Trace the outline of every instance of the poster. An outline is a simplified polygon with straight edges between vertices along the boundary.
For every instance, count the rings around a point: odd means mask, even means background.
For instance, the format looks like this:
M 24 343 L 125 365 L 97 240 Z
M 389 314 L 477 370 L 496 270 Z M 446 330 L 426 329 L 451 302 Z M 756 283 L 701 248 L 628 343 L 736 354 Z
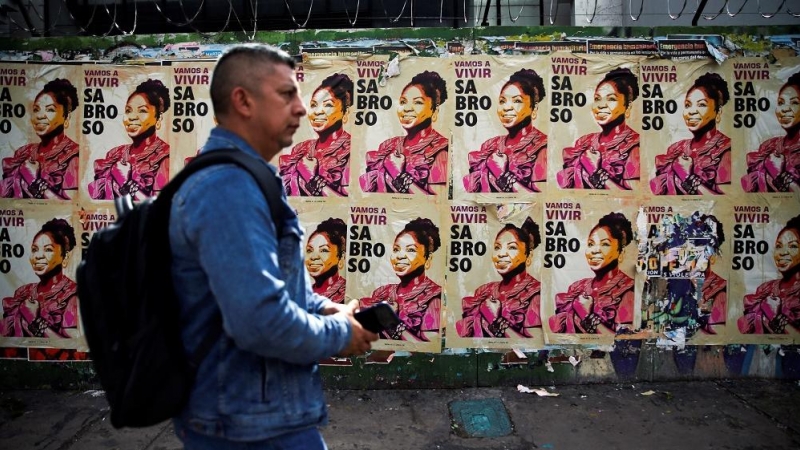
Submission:
M 293 146 L 284 150 L 280 156 L 278 164 L 287 195 L 291 197 L 348 197 L 350 188 L 351 127 L 356 115 L 352 114 L 354 104 L 353 61 L 317 58 L 310 59 L 299 65 L 296 71 L 297 79 L 307 113 L 293 139 Z
M 345 200 L 335 199 L 317 199 L 313 201 L 298 202 L 292 199 L 292 204 L 297 212 L 300 223 L 303 228 L 305 241 L 301 244 L 304 251 L 304 259 L 306 268 L 311 280 L 313 292 L 326 297 L 338 303 L 345 303 L 347 270 L 348 204 Z
M 579 56 L 556 54 L 551 57 L 552 64 L 551 117 L 549 145 L 551 149 L 550 179 L 554 180 L 560 189 L 571 189 L 603 191 L 610 195 L 618 195 L 619 191 L 636 192 L 640 191 L 640 143 L 641 105 L 638 70 L 640 57 L 591 55 Z
M 91 204 L 88 203 L 76 211 L 74 217 L 76 228 L 76 237 L 78 241 L 78 245 L 80 258 L 82 260 L 87 251 L 93 237 L 94 233 L 116 222 L 117 218 L 117 213 L 115 207 Z
M 464 56 L 451 58 L 450 74 L 454 82 L 455 113 L 451 118 L 453 126 L 453 195 L 455 199 L 475 201 L 482 203 L 513 201 L 531 201 L 533 194 L 541 194 L 547 190 L 547 134 L 549 106 L 546 76 L 549 60 L 547 56 L 516 57 Z
M 81 330 L 75 273 L 80 257 L 75 250 L 77 241 L 75 228 L 72 222 L 72 209 L 70 205 L 40 205 L 22 201 L 4 206 L 2 213 L 2 226 L 0 230 L 0 240 L 4 249 L 3 257 L 0 261 L 0 268 L 5 274 L 0 280 L 0 293 L 3 317 L 0 323 L 0 346 L 45 347 L 80 349 L 85 347 Z
M 710 344 L 722 344 L 727 342 L 730 326 L 730 317 L 728 313 L 730 253 L 733 231 L 728 218 L 729 205 L 723 198 L 688 198 L 677 201 L 654 196 L 643 203 L 637 217 L 637 229 L 639 236 L 639 269 L 645 280 L 642 295 L 642 328 L 649 329 L 662 345 L 673 345 L 681 348 L 685 345 Z
M 82 65 L 81 69 L 83 74 L 84 110 L 83 124 L 80 187 L 84 199 L 96 201 L 112 200 L 128 193 L 135 202 L 157 194 L 169 180 L 170 170 L 170 133 L 172 121 L 172 97 L 170 87 L 170 68 L 159 66 L 136 66 Z
M 661 196 L 684 196 L 723 195 L 731 191 L 732 176 L 731 161 L 731 141 L 733 104 L 730 100 L 733 92 L 728 69 L 709 59 L 678 62 L 662 59 L 643 61 L 640 68 L 643 116 L 641 125 L 642 165 L 643 173 L 648 174 L 649 192 Z
M 447 78 L 447 69 L 451 63 L 447 59 L 410 57 L 399 62 L 399 74 L 388 78 L 388 64 L 377 58 L 356 61 L 353 151 L 351 162 L 351 186 L 358 188 L 351 190 L 357 198 L 388 194 L 396 196 L 436 196 L 436 202 L 446 198 L 450 158 L 450 129 L 448 118 L 452 117 L 454 88 Z
M 748 58 L 737 58 L 726 63 L 731 69 L 733 76 L 734 110 L 733 123 L 736 138 L 733 143 L 734 153 L 742 156 L 734 159 L 735 186 L 740 192 L 776 195 L 800 191 L 800 58 L 785 58 L 770 63 L 764 59 Z
M 396 329 L 381 333 L 381 339 L 373 344 L 372 348 L 378 350 L 401 350 L 427 352 L 439 352 L 441 348 L 441 320 L 443 303 L 445 247 L 447 243 L 447 236 L 441 220 L 439 206 L 432 202 L 424 203 L 407 198 L 377 203 L 369 201 L 351 202 L 349 208 L 348 233 L 347 294 L 348 299 L 358 299 L 361 308 L 386 300 L 395 310 L 403 323 Z
M 170 133 L 168 133 L 170 150 L 170 173 L 171 177 L 184 167 L 199 151 L 206 142 L 211 130 L 216 124 L 213 107 L 210 96 L 210 86 L 215 62 L 176 62 L 165 68 L 170 74 L 172 83 L 172 116 L 170 122 L 164 122 L 162 126 L 168 126 Z
M 15 198 L 39 199 L 46 203 L 69 201 L 77 197 L 80 149 L 78 144 L 80 132 L 86 129 L 82 121 L 83 96 L 79 93 L 80 65 L 0 64 L 0 101 L 3 105 L 0 117 L 0 158 L 3 168 L 3 177 L 0 183 L 0 198 Z
M 543 229 L 541 225 L 541 203 L 520 203 L 498 206 L 462 201 L 451 203 L 445 223 L 449 231 L 449 242 L 447 254 L 447 276 L 446 347 L 454 348 L 540 349 L 544 347 L 540 307 Z
M 733 226 L 732 239 L 732 258 L 730 262 L 732 287 L 730 299 L 731 309 L 729 316 L 732 323 L 731 341 L 746 343 L 781 344 L 800 344 L 800 206 L 794 198 L 768 197 L 756 197 L 734 201 L 731 213 Z
M 606 345 L 612 344 L 617 334 L 623 336 L 636 330 L 640 312 L 635 277 L 637 255 L 633 229 L 638 204 L 631 198 L 604 199 L 601 204 L 594 196 L 576 193 L 570 196 L 548 196 L 544 205 L 544 228 L 542 320 L 545 332 L 545 338 L 548 343 Z

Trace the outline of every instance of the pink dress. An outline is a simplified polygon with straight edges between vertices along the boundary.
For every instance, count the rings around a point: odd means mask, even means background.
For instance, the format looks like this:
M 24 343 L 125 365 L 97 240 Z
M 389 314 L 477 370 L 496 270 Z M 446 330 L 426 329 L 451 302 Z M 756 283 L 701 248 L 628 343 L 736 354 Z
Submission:
M 503 287 L 500 282 L 491 282 L 478 287 L 473 295 L 462 298 L 462 319 L 457 322 L 456 327 L 458 335 L 462 337 L 494 337 L 503 338 L 515 336 L 507 330 L 509 329 L 519 336 L 528 338 L 532 337 L 528 329 L 535 327 L 541 327 L 540 308 L 540 299 L 541 283 L 526 272 L 515 276 L 511 283 Z M 500 307 L 495 315 L 487 304 L 491 298 L 499 301 Z
M 744 192 L 782 192 L 789 191 L 791 184 L 800 185 L 800 136 L 788 143 L 785 137 L 776 137 L 768 139 L 761 144 L 756 152 L 747 153 L 747 174 L 742 177 L 741 181 Z M 774 153 L 783 154 L 785 161 L 784 173 L 770 174 L 766 167 L 767 159 Z
M 469 174 L 463 178 L 463 183 L 466 191 L 474 193 L 481 192 L 520 192 L 515 188 L 517 184 L 526 190 L 532 192 L 541 192 L 540 187 L 536 184 L 545 182 L 547 170 L 547 136 L 531 124 L 522 130 L 523 136 L 518 142 L 506 145 L 507 135 L 493 137 L 484 142 L 479 151 L 469 152 L 468 160 L 469 164 Z M 499 178 L 494 177 L 487 166 L 487 160 L 501 148 L 508 157 L 508 175 L 503 175 Z
M 738 319 L 737 324 L 740 332 L 744 334 L 784 334 L 786 326 L 791 326 L 800 332 L 800 280 L 797 280 L 785 290 L 780 287 L 780 280 L 771 280 L 760 285 L 754 294 L 744 295 L 744 315 Z M 777 312 L 773 312 L 769 302 L 780 302 L 780 307 Z
M 319 175 L 326 182 L 326 186 L 341 196 L 347 196 L 347 187 L 349 183 L 349 168 L 351 141 L 351 135 L 345 131 L 341 131 L 331 144 L 322 150 L 317 148 L 317 139 L 306 140 L 292 147 L 291 153 L 280 158 L 280 173 L 288 196 L 312 196 L 313 194 L 306 186 L 306 181 L 300 175 L 297 168 L 298 162 L 308 155 L 313 154 L 318 161 Z
M 597 325 L 601 324 L 612 331 L 616 331 L 619 324 L 629 324 L 633 322 L 634 304 L 634 280 L 619 269 L 615 269 L 608 273 L 602 280 L 602 284 L 596 287 L 591 286 L 594 278 L 582 279 L 570 285 L 567 293 L 558 293 L 555 298 L 556 314 L 549 318 L 549 324 L 552 331 L 556 333 L 580 333 L 597 332 Z M 587 311 L 579 301 L 580 295 L 591 296 L 594 300 L 591 310 Z M 594 327 L 594 332 L 589 325 L 589 321 Z
M 97 159 L 94 163 L 95 180 L 90 183 L 88 187 L 91 199 L 108 200 L 116 198 L 129 192 L 135 194 L 133 199 L 141 199 L 152 196 L 160 192 L 169 180 L 169 156 L 170 146 L 164 141 L 157 137 L 153 137 L 148 140 L 146 147 L 136 151 L 131 144 L 122 145 L 113 148 L 107 153 L 105 158 Z M 126 180 L 120 180 L 116 174 L 115 166 L 119 161 L 124 161 L 130 164 L 130 170 Z
M 66 329 L 78 329 L 78 307 L 77 286 L 74 281 L 63 275 L 51 285 L 49 289 L 42 291 L 38 283 L 32 283 L 19 287 L 12 296 L 2 299 L 3 318 L 0 324 L 0 335 L 8 337 L 28 337 L 32 336 L 27 327 L 22 325 L 22 316 L 20 310 L 21 304 L 32 297 L 39 302 L 39 316 L 45 320 L 50 328 L 63 338 L 69 338 Z
M 701 309 L 706 309 L 710 304 L 711 308 L 707 322 L 700 328 L 705 332 L 712 334 L 716 334 L 713 325 L 723 325 L 726 323 L 727 305 L 727 281 L 715 273 L 710 271 L 704 281 L 702 292 Z
M 335 273 L 324 281 L 320 286 L 313 285 L 313 292 L 323 296 L 337 303 L 344 303 L 345 295 L 346 279 L 337 273 Z
M 408 286 L 402 286 L 395 284 L 385 285 L 376 289 L 371 296 L 360 300 L 361 306 L 366 307 L 384 301 L 397 305 L 397 313 L 407 330 L 417 339 L 421 341 L 429 341 L 423 332 L 430 331 L 439 331 L 440 325 L 441 301 L 442 290 L 440 286 L 424 275 L 413 280 Z M 389 336 L 383 333 L 384 338 Z
M 730 138 L 714 128 L 703 137 L 699 147 L 695 150 L 691 149 L 692 139 L 682 140 L 672 144 L 664 155 L 657 155 L 655 159 L 656 169 L 656 177 L 650 181 L 651 191 L 657 195 L 688 195 L 693 193 L 682 183 L 692 175 L 697 177 L 701 185 L 715 194 L 723 194 L 718 185 L 729 184 L 731 180 L 731 143 Z M 692 155 L 693 165 L 691 173 L 682 179 L 676 171 L 677 160 L 684 155 Z
M 47 146 L 43 147 L 39 144 L 26 144 L 15 151 L 13 156 L 3 159 L 2 163 L 3 179 L 0 185 L 0 195 L 5 198 L 55 198 L 65 200 L 71 199 L 72 193 L 77 189 L 78 183 L 79 146 L 67 136 L 62 134 L 53 139 Z M 31 173 L 24 163 L 33 159 L 38 163 L 39 168 L 38 173 Z
M 615 183 L 622 189 L 631 190 L 629 180 L 638 180 L 640 176 L 639 143 L 639 134 L 624 123 L 614 128 L 604 143 L 600 142 L 601 132 L 593 133 L 581 137 L 576 141 L 574 147 L 563 148 L 564 169 L 559 172 L 557 176 L 558 183 L 561 188 L 582 189 L 607 189 L 608 183 L 604 186 L 598 181 L 602 170 L 609 181 Z M 599 151 L 601 155 L 600 164 L 596 172 L 589 172 L 582 162 L 584 154 L 592 149 Z
M 411 178 L 412 183 L 427 194 L 431 195 L 435 192 L 429 188 L 431 184 L 446 184 L 447 180 L 448 149 L 449 143 L 448 139 L 432 128 L 420 132 L 424 135 L 416 144 L 409 146 L 404 146 L 404 136 L 393 137 L 381 143 L 377 151 L 367 151 L 366 172 L 359 177 L 359 181 L 362 191 L 367 192 L 392 193 L 404 193 L 392 183 L 393 179 L 387 172 L 384 164 L 386 159 L 400 148 L 405 158 L 405 171 Z

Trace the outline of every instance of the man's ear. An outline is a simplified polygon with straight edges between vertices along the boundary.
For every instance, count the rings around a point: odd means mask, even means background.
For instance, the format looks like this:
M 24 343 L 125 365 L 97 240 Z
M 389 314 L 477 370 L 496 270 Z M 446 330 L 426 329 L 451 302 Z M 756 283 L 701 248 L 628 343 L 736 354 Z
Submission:
M 234 111 L 245 117 L 251 117 L 253 103 L 249 92 L 241 86 L 236 86 L 231 92 L 231 106 Z

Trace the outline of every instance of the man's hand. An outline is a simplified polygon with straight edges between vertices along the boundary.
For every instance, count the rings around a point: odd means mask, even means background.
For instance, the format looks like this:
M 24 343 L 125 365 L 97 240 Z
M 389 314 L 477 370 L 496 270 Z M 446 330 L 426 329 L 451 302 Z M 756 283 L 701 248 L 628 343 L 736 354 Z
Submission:
M 361 324 L 353 317 L 359 305 L 357 300 L 351 300 L 338 314 L 342 314 L 346 315 L 351 325 L 352 332 L 350 341 L 346 348 L 338 355 L 344 357 L 362 355 L 371 349 L 371 342 L 378 340 L 379 336 L 363 328 Z

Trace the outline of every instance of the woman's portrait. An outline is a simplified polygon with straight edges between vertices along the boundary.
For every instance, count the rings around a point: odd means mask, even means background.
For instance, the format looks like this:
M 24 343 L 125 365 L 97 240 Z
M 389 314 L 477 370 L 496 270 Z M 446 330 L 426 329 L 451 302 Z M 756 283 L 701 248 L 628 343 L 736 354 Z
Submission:
M 540 282 L 527 272 L 534 258 L 533 250 L 541 243 L 541 236 L 538 224 L 528 217 L 520 227 L 507 223 L 496 235 L 491 256 L 493 265 L 500 279 L 478 287 L 473 295 L 462 298 L 462 319 L 456 323 L 457 334 L 462 337 L 530 338 L 532 328 L 541 328 L 540 303 Z
M 778 122 L 784 131 L 786 135 L 771 138 L 763 142 L 759 147 L 757 151 L 748 153 L 746 158 L 747 172 L 742 178 L 741 183 L 745 192 L 787 192 L 791 191 L 800 192 L 800 71 L 789 77 L 788 81 L 780 88 L 775 111 Z
M 2 336 L 15 337 L 74 338 L 79 336 L 77 284 L 67 277 L 63 270 L 68 258 L 77 243 L 73 228 L 65 219 L 54 219 L 45 223 L 33 239 L 30 250 L 30 265 L 39 281 L 19 287 L 11 297 L 3 298 Z
M 719 185 L 729 184 L 731 180 L 731 139 L 716 128 L 721 118 L 722 107 L 729 101 L 730 96 L 727 82 L 717 73 L 706 73 L 695 80 L 685 96 L 684 102 L 683 119 L 693 137 L 673 143 L 669 146 L 666 154 L 655 156 L 656 176 L 650 182 L 651 191 L 657 195 L 677 195 L 724 194 Z
M 570 285 L 566 293 L 558 293 L 555 297 L 555 315 L 549 318 L 550 329 L 556 333 L 583 333 L 590 334 L 599 333 L 603 330 L 616 332 L 620 326 L 633 323 L 634 309 L 634 280 L 620 269 L 625 249 L 632 241 L 633 235 L 632 224 L 622 213 L 614 212 L 603 216 L 591 230 L 587 239 L 585 249 L 585 259 L 594 276 L 576 281 Z
M 795 216 L 787 222 L 786 226 L 779 232 L 773 250 L 773 260 L 779 275 L 779 279 L 768 281 L 758 286 L 755 293 L 744 295 L 744 316 L 738 319 L 738 327 L 740 332 L 746 334 L 782 334 L 787 333 L 787 328 L 791 327 L 795 333 L 800 332 L 800 216 Z
M 348 196 L 351 135 L 344 130 L 343 126 L 347 121 L 349 109 L 353 102 L 353 83 L 347 75 L 338 73 L 326 77 L 314 92 L 308 105 L 308 118 L 311 128 L 317 133 L 317 138 L 300 142 L 292 148 L 290 154 L 281 156 L 279 160 L 280 171 L 287 195 L 292 196 Z
M 97 159 L 94 163 L 94 180 L 88 186 L 90 198 L 98 200 L 109 200 L 128 194 L 135 200 L 140 200 L 157 194 L 169 180 L 169 157 L 170 145 L 157 136 L 157 131 L 162 127 L 162 115 L 170 109 L 170 92 L 160 80 L 148 79 L 137 86 L 127 99 L 123 116 L 123 125 L 132 142 L 112 148 L 103 158 Z
M 381 193 L 421 194 L 435 195 L 432 185 L 445 186 L 448 180 L 448 154 L 449 140 L 433 128 L 433 123 L 437 121 L 439 108 L 447 99 L 446 83 L 437 72 L 425 71 L 414 76 L 402 91 L 397 104 L 397 113 L 400 124 L 407 135 L 393 137 L 382 142 L 377 151 L 368 151 L 366 158 L 366 172 L 358 177 L 362 192 Z
M 441 245 L 439 229 L 429 218 L 416 218 L 407 223 L 395 238 L 390 255 L 391 268 L 399 279 L 398 283 L 378 287 L 371 296 L 360 300 L 360 306 L 364 308 L 382 301 L 388 302 L 396 311 L 402 322 L 396 329 L 382 332 L 381 336 L 388 339 L 427 342 L 439 333 L 442 298 L 442 287 L 425 275 L 433 262 L 433 255 Z
M 13 156 L 3 159 L 2 164 L 3 178 L 0 187 L 0 195 L 5 198 L 27 198 L 68 200 L 73 197 L 78 185 L 79 145 L 65 134 L 65 130 L 69 128 L 71 114 L 77 107 L 79 102 L 76 88 L 67 79 L 55 79 L 45 84 L 35 98 L 32 106 L 30 119 L 33 130 L 41 142 L 26 144 L 14 151 Z
M 497 116 L 507 133 L 489 139 L 483 143 L 478 151 L 468 152 L 469 173 L 462 179 L 466 192 L 474 193 L 497 192 L 501 193 L 522 192 L 542 192 L 539 183 L 545 182 L 547 167 L 547 136 L 532 124 L 537 115 L 539 102 L 546 97 L 543 79 L 533 69 L 521 69 L 513 74 L 503 86 L 497 101 Z
M 346 282 L 345 278 L 340 275 L 345 263 L 344 254 L 346 247 L 346 239 L 347 227 L 344 221 L 338 218 L 329 218 L 320 223 L 308 238 L 305 250 L 305 263 L 307 270 L 313 281 L 313 292 L 326 297 L 337 303 L 344 303 Z
M 639 134 L 627 125 L 626 121 L 630 114 L 633 101 L 639 96 L 639 88 L 636 76 L 627 67 L 609 71 L 596 87 L 591 108 L 594 119 L 601 131 L 581 136 L 574 145 L 563 149 L 563 169 L 557 173 L 557 181 L 560 188 L 581 189 L 631 189 L 630 181 L 640 179 Z

